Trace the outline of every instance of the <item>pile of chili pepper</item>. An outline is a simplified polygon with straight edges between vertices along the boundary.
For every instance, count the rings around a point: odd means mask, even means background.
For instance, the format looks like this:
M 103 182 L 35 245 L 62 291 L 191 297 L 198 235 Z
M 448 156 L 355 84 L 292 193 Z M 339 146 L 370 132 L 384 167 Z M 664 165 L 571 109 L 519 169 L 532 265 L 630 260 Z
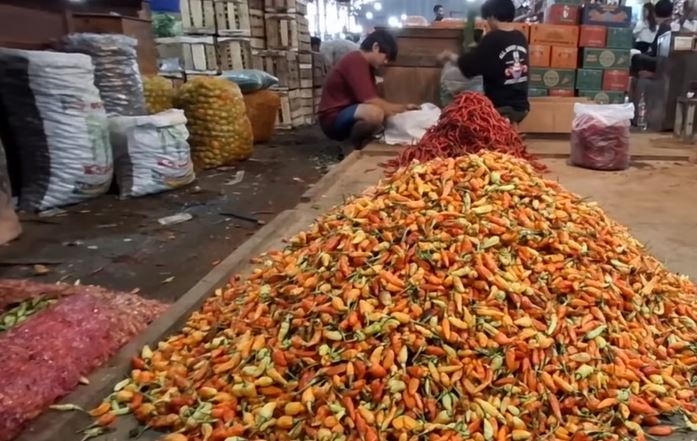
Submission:
M 105 426 L 117 415 L 131 413 L 147 427 L 171 432 L 168 441 L 281 440 L 497 440 L 633 440 L 697 428 L 694 402 L 697 365 L 697 288 L 685 277 L 670 272 L 596 205 L 539 176 L 528 162 L 494 152 L 434 160 L 404 168 L 377 186 L 320 217 L 310 229 L 295 236 L 284 250 L 263 255 L 249 278 L 237 278 L 206 301 L 179 332 L 133 358 L 131 375 L 92 414 Z M 665 416 L 676 416 L 670 425 L 663 422 Z
M 543 171 L 546 167 L 542 163 L 535 160 L 534 156 L 528 153 L 520 135 L 507 119 L 498 113 L 489 99 L 479 93 L 465 92 L 458 95 L 453 102 L 444 108 L 437 124 L 428 129 L 419 142 L 405 148 L 397 158 L 388 161 L 384 164 L 389 174 L 413 161 L 425 161 L 440 157 L 455 157 L 482 151 L 496 151 L 529 160 L 537 170 Z

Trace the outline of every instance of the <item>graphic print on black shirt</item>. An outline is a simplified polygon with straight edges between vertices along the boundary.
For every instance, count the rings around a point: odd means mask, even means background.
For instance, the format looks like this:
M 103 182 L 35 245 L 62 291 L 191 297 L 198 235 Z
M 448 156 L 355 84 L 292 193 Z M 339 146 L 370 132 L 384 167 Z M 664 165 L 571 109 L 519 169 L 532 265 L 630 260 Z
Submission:
M 468 53 L 462 55 L 458 61 L 458 65 L 464 76 L 470 78 L 482 74 L 485 94 L 497 108 L 509 106 L 516 110 L 525 111 L 529 110 L 528 95 L 528 44 L 524 35 L 516 30 L 507 31 L 501 30 L 495 30 L 485 34 L 478 46 Z

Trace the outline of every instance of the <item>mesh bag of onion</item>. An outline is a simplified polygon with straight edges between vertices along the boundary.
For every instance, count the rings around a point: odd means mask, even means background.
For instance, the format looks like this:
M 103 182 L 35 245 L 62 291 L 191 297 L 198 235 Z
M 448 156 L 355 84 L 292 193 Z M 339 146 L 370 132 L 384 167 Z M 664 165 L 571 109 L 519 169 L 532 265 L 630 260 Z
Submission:
M 630 121 L 634 114 L 634 104 L 602 105 L 576 103 L 574 107 L 575 116 L 572 124 L 570 161 L 573 165 L 598 170 L 623 170 L 629 167 Z

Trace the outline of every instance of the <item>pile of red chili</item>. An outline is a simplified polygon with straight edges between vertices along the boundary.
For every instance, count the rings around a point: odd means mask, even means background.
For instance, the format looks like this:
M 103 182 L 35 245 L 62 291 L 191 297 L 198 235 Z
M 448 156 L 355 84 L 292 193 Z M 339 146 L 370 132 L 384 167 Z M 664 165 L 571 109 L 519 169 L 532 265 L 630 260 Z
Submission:
M 528 153 L 520 136 L 507 120 L 498 113 L 489 99 L 480 94 L 467 92 L 458 95 L 454 101 L 444 109 L 437 124 L 430 128 L 419 142 L 406 148 L 398 157 L 389 161 L 384 164 L 389 173 L 416 160 L 425 161 L 439 157 L 456 157 L 482 151 L 495 151 L 526 159 L 538 170 L 544 170 L 545 166 L 535 160 L 534 156 Z

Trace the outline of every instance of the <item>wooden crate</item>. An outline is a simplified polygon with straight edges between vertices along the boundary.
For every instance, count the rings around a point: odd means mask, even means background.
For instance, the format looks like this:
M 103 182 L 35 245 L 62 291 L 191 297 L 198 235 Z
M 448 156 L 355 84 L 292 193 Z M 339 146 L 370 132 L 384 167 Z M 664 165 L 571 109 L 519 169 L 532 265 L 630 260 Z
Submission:
M 274 50 L 289 50 L 298 49 L 298 34 L 296 16 L 295 14 L 271 14 L 267 13 L 265 16 L 266 42 L 267 49 Z
M 264 7 L 265 11 L 269 12 L 282 13 L 296 13 L 296 0 L 264 0 Z
M 252 52 L 250 39 L 242 37 L 219 37 L 216 45 L 219 58 L 219 68 L 224 71 L 229 70 L 252 69 Z
M 296 13 L 303 15 L 307 15 L 307 0 L 297 0 L 295 1 L 296 5 Z
M 289 91 L 289 102 L 291 114 L 292 126 L 295 127 L 300 127 L 311 124 L 312 110 L 312 89 L 297 89 Z M 307 106 L 307 91 L 309 91 L 310 100 L 309 101 L 309 109 Z
M 265 0 L 247 0 L 249 9 L 252 10 L 252 9 L 264 11 L 265 7 Z
M 321 88 L 324 84 L 324 82 L 328 73 L 329 66 L 325 58 L 321 53 L 317 52 L 312 52 L 313 82 L 313 87 L 317 88 Z
M 214 0 L 180 0 L 180 11 L 182 23 L 182 29 L 185 34 L 203 34 L 214 35 L 216 32 L 215 11 Z
M 255 50 L 262 50 L 266 49 L 266 34 L 264 13 L 263 9 L 249 9 L 250 21 L 251 47 Z
M 216 48 L 216 38 L 212 36 L 181 36 L 183 37 L 162 38 L 156 39 L 158 50 L 159 58 L 178 58 L 181 66 L 185 72 L 210 75 L 218 73 L 220 70 Z
M 289 91 L 279 91 L 277 92 L 279 95 L 281 104 L 278 112 L 275 125 L 277 129 L 293 129 L 291 110 L 290 105 Z
M 252 65 L 254 69 L 262 70 L 278 78 L 279 82 L 276 88 L 283 89 L 297 89 L 299 86 L 299 74 L 298 53 L 291 51 L 274 51 L 268 50 L 266 51 L 257 51 L 252 55 L 253 61 Z
M 297 32 L 298 46 L 298 50 L 303 51 L 311 51 L 311 38 L 309 28 L 309 23 L 308 19 L 304 16 L 296 13 Z
M 251 23 L 250 22 L 250 13 L 248 7 L 247 0 L 215 0 L 216 26 L 217 34 L 221 36 L 250 36 Z
M 319 105 L 321 100 L 322 94 L 322 89 L 320 88 L 314 88 L 313 91 L 313 114 L 315 118 L 317 117 L 319 109 Z
M 312 52 L 299 52 L 298 55 L 299 83 L 299 88 L 313 88 L 313 75 Z

